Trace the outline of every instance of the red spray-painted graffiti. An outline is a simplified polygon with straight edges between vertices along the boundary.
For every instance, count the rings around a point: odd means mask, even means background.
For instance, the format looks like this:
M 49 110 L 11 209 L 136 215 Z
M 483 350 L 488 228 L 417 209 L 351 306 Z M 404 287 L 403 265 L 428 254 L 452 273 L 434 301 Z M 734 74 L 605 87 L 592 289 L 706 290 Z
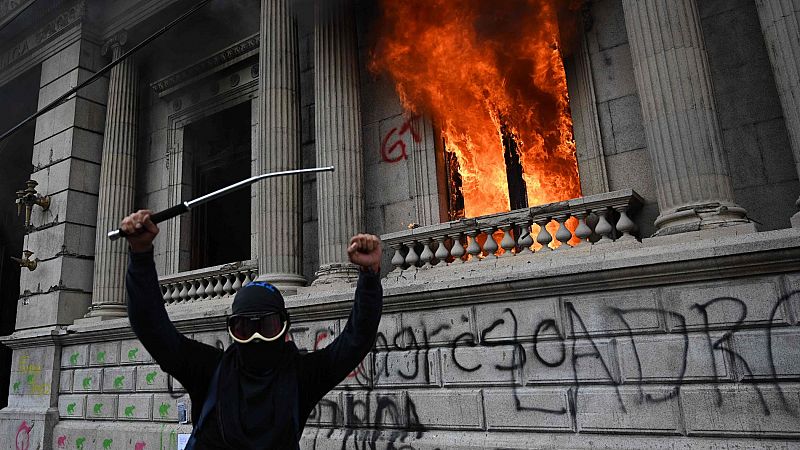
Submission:
M 135 446 L 135 450 L 144 450 L 146 446 L 146 443 L 141 441 L 140 442 L 136 442 Z
M 315 351 L 319 349 L 319 347 L 320 343 L 324 341 L 328 336 L 328 332 L 321 332 L 316 336 L 315 341 L 315 343 L 313 349 Z
M 34 426 L 29 426 L 25 420 L 20 425 L 17 431 L 15 439 L 16 450 L 28 450 L 30 446 L 30 432 Z
M 410 132 L 412 138 L 414 142 L 420 142 L 421 138 L 415 124 L 415 118 L 410 118 L 404 122 L 400 128 L 392 128 L 382 140 L 381 149 L 381 156 L 384 162 L 395 163 L 408 158 L 406 150 L 407 146 L 403 138 L 405 134 Z
M 62 435 L 57 438 L 57 444 L 58 448 L 66 448 L 66 443 L 67 437 L 66 435 Z

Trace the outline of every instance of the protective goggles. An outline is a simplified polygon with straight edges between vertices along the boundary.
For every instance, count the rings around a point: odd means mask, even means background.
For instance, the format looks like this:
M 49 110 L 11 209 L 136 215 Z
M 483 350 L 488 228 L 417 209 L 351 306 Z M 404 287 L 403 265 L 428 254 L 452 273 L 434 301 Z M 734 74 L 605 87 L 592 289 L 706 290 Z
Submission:
M 239 343 L 248 343 L 257 338 L 263 341 L 269 342 L 274 341 L 282 337 L 289 326 L 289 322 L 287 317 L 280 313 L 270 313 L 265 315 L 235 315 L 228 317 L 227 322 L 228 331 L 233 340 Z

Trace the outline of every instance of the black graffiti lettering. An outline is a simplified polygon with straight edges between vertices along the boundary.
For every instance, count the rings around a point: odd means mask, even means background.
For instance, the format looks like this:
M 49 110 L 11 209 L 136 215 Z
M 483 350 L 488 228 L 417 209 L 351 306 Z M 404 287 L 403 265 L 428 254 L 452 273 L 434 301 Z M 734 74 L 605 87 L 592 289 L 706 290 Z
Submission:
M 389 344 L 384 334 L 379 332 L 376 337 L 376 342 L 372 350 L 374 363 L 377 368 L 379 364 L 379 355 L 383 359 L 382 370 L 376 371 L 373 375 L 373 383 L 377 383 L 382 377 L 389 377 L 388 359 L 390 350 Z
M 496 320 L 482 331 L 481 334 L 481 342 L 483 343 L 487 342 L 487 340 L 488 334 L 492 332 L 496 328 L 501 325 L 505 323 L 504 319 L 501 318 Z
M 451 329 L 451 326 L 448 324 L 444 324 L 439 326 L 431 332 L 430 337 L 431 338 L 435 337 L 443 332 Z
M 462 341 L 470 347 L 476 347 L 477 344 L 472 333 L 468 332 L 464 332 L 455 338 L 452 343 L 451 348 L 451 358 L 454 364 L 461 370 L 467 372 L 474 372 L 478 370 L 483 366 L 479 363 L 472 367 L 467 367 L 461 364 L 458 360 L 456 354 L 456 350 L 460 342 Z
M 508 371 L 512 373 L 512 382 L 515 382 L 514 373 L 525 365 L 527 360 L 527 355 L 518 339 L 518 321 L 513 311 L 509 308 L 505 308 L 502 313 L 510 316 L 512 322 L 513 336 L 513 342 L 512 361 L 510 366 L 504 366 L 499 364 L 495 364 L 495 368 L 502 371 Z M 489 346 L 495 346 L 500 344 L 498 343 L 484 342 L 484 345 Z M 483 334 L 485 339 L 486 333 Z
M 793 291 L 780 298 L 771 309 L 768 326 L 766 330 L 767 336 L 767 343 L 768 361 L 774 386 L 783 406 L 785 411 L 789 412 L 793 416 L 797 418 L 800 414 L 797 409 L 789 403 L 779 383 L 779 379 L 775 365 L 773 349 L 773 330 L 775 318 L 779 309 L 784 303 L 788 303 L 796 295 L 800 301 L 800 291 Z
M 359 387 L 356 395 L 348 395 L 343 406 L 323 399 L 311 414 L 309 422 L 321 427 L 329 427 L 328 436 L 335 435 L 337 425 L 344 425 L 341 448 L 370 449 L 408 449 L 414 447 L 412 437 L 421 438 L 426 431 L 410 392 L 404 395 L 372 393 L 380 378 L 389 377 L 392 370 L 403 380 L 429 381 L 429 351 L 439 348 L 443 351 L 449 347 L 454 370 L 471 373 L 490 365 L 496 370 L 509 373 L 509 378 L 500 377 L 509 388 L 517 412 L 534 411 L 550 414 L 577 414 L 580 388 L 587 383 L 581 362 L 590 359 L 600 366 L 601 378 L 591 382 L 613 386 L 620 411 L 628 414 L 619 386 L 624 383 L 635 383 L 640 404 L 651 404 L 673 400 L 679 396 L 687 374 L 690 340 L 686 315 L 659 308 L 607 308 L 623 325 L 621 332 L 613 330 L 611 338 L 630 343 L 630 352 L 608 355 L 572 302 L 564 302 L 567 318 L 563 323 L 551 317 L 532 324 L 532 333 L 525 333 L 530 338 L 519 338 L 520 325 L 514 310 L 506 307 L 481 330 L 461 332 L 452 338 L 441 338 L 453 327 L 448 323 L 425 325 L 402 328 L 390 338 L 379 332 L 372 350 L 374 370 L 370 371 L 364 361 L 351 376 Z M 775 362 L 773 328 L 787 326 L 778 319 L 778 311 L 794 298 L 800 300 L 800 290 L 779 299 L 772 307 L 769 323 L 765 326 L 769 372 L 755 380 L 749 362 L 731 346 L 734 335 L 743 328 L 748 313 L 745 302 L 732 297 L 722 297 L 693 305 L 692 309 L 700 317 L 713 371 L 710 382 L 716 390 L 718 406 L 722 401 L 719 384 L 731 381 L 722 378 L 715 355 L 724 354 L 726 361 L 733 360 L 745 373 L 747 382 L 752 382 L 762 405 L 763 415 L 771 414 L 760 384 L 773 383 L 785 410 L 797 417 L 797 412 L 779 386 L 779 370 Z M 567 406 L 526 404 L 539 397 L 521 395 L 528 358 L 525 343 L 530 341 L 537 370 L 563 367 L 570 353 L 572 385 L 568 387 Z M 659 335 L 669 337 L 670 354 L 676 361 L 666 373 L 650 373 L 643 357 L 643 341 L 653 338 L 637 332 L 636 315 L 655 314 L 668 319 L 673 327 Z M 711 335 L 716 330 L 709 315 L 720 311 L 736 318 L 718 338 Z M 481 353 L 491 358 L 497 355 L 498 361 L 491 362 L 480 358 L 467 362 L 464 352 L 480 348 L 502 347 L 502 351 Z M 408 361 L 405 367 L 389 370 L 389 352 L 406 352 Z M 634 369 L 627 380 L 615 368 L 619 366 Z M 649 380 L 658 380 L 656 392 L 647 392 Z M 323 423 L 323 414 L 328 417 L 326 408 L 330 409 L 334 428 L 329 422 Z M 321 329 L 314 338 L 317 344 L 325 338 Z M 436 346 L 430 346 L 430 340 L 436 340 Z M 668 383 L 669 391 L 660 387 Z M 461 321 L 469 322 L 465 315 Z
M 544 365 L 552 368 L 560 366 L 563 364 L 566 358 L 566 352 L 565 339 L 561 337 L 558 327 L 554 319 L 548 319 L 541 321 L 536 327 L 533 336 L 533 353 L 537 360 Z M 554 361 L 548 361 L 539 353 L 538 346 L 540 333 L 549 329 L 555 331 L 559 338 L 561 357 Z
M 416 431 L 416 438 L 421 438 L 426 428 L 420 420 L 419 416 L 417 412 L 416 405 L 410 397 L 406 397 L 405 409 L 406 413 L 406 428 L 412 431 Z
M 513 399 L 516 411 L 535 411 L 544 413 L 561 415 L 566 413 L 566 409 L 562 407 L 557 409 L 546 408 L 535 406 L 527 406 L 523 405 L 518 390 L 518 384 L 516 381 L 516 375 L 519 369 L 523 369 L 527 362 L 527 355 L 519 340 L 519 325 L 515 313 L 509 308 L 503 309 L 503 314 L 509 316 L 512 326 L 512 342 L 514 342 L 512 353 L 511 363 L 509 366 L 495 365 L 497 370 L 510 372 Z M 488 327 L 481 333 L 482 339 L 485 345 L 490 346 L 501 345 L 487 341 L 488 333 L 492 331 L 505 320 L 501 318 Z
M 689 337 L 685 317 L 677 313 L 657 308 L 639 308 L 623 309 L 612 307 L 608 309 L 615 314 L 622 322 L 626 328 L 630 341 L 637 372 L 637 377 L 636 382 L 639 393 L 639 399 L 640 403 L 646 401 L 652 403 L 656 403 L 669 400 L 678 396 L 686 373 L 689 345 Z M 634 336 L 633 329 L 630 323 L 626 318 L 626 314 L 636 314 L 638 313 L 662 313 L 672 317 L 679 323 L 678 329 L 681 331 L 683 339 L 683 350 L 680 370 L 675 384 L 671 390 L 666 394 L 656 396 L 650 393 L 645 393 L 643 389 L 643 373 L 641 361 Z
M 402 351 L 404 350 L 413 349 L 414 359 L 414 370 L 410 373 L 403 372 L 400 368 L 397 372 L 400 377 L 407 380 L 412 380 L 417 378 L 420 370 L 420 351 L 422 348 L 417 341 L 415 333 L 411 327 L 405 327 L 394 337 L 393 341 L 395 348 Z M 410 336 L 411 345 L 407 346 L 398 344 L 398 340 L 404 335 Z
M 616 396 L 620 407 L 623 413 L 627 413 L 627 409 L 624 404 L 619 388 L 619 382 L 615 380 L 611 371 L 605 361 L 597 345 L 591 336 L 583 320 L 576 310 L 571 302 L 565 302 L 570 321 L 570 327 L 572 338 L 572 366 L 574 389 L 571 393 L 573 397 L 573 404 L 577 405 L 577 400 L 580 384 L 577 367 L 579 358 L 593 357 L 599 360 L 606 375 L 614 387 Z M 583 334 L 592 346 L 593 351 L 584 353 L 577 353 L 577 336 L 575 328 L 576 319 L 583 332 Z M 576 409 L 573 409 L 571 413 L 576 414 Z
M 723 334 L 724 335 L 712 343 L 710 353 L 710 357 L 715 368 L 715 376 L 716 374 L 716 365 L 713 350 L 719 350 L 731 356 L 734 361 L 739 361 L 749 377 L 753 379 L 753 373 L 747 361 L 737 352 L 730 347 L 731 340 L 735 332 L 739 330 L 747 316 L 747 306 L 742 300 L 732 297 L 719 297 L 702 304 L 696 304 L 692 307 L 702 312 L 704 320 L 704 331 L 709 341 L 711 340 L 710 333 L 710 328 L 707 311 L 709 307 L 721 302 L 729 302 L 735 305 L 739 308 L 739 315 L 732 327 Z M 761 403 L 764 415 L 770 415 L 770 411 L 769 406 L 764 397 L 760 387 L 756 384 L 753 385 Z M 718 390 L 718 400 L 720 406 L 722 401 L 720 392 Z

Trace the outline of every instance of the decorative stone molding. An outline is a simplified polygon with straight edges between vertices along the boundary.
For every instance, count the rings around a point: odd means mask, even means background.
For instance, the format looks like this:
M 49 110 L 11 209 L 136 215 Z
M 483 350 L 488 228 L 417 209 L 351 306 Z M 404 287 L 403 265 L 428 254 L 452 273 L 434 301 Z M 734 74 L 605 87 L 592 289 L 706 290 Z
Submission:
M 161 97 L 171 94 L 179 89 L 246 59 L 258 53 L 259 43 L 259 34 L 255 34 L 220 51 L 201 61 L 150 84 L 151 88 Z
M 32 53 L 46 42 L 53 38 L 76 23 L 80 22 L 86 14 L 86 2 L 82 0 L 67 8 L 54 19 L 27 36 L 14 45 L 7 49 L 4 53 L 0 54 L 0 73 L 26 56 Z
M 221 92 L 199 99 L 196 103 L 176 109 L 167 118 L 166 130 L 168 130 L 166 148 L 166 169 L 168 173 L 168 203 L 172 204 L 181 202 L 185 200 L 185 180 L 184 175 L 187 158 L 184 152 L 184 130 L 185 126 L 208 116 L 252 99 L 257 96 L 258 86 L 257 79 L 253 79 Z M 188 240 L 191 221 L 191 215 L 183 215 L 167 222 L 162 226 L 166 256 L 166 265 L 163 270 L 165 274 L 173 274 L 186 270 L 188 262 L 185 257 L 181 256 L 189 246 Z M 174 100 L 184 103 L 181 97 Z M 255 148 L 256 142 L 252 141 L 252 148 Z M 252 120 L 256 120 L 255 115 Z
M 24 11 L 34 0 L 21 1 L 17 0 L 0 0 L 0 27 L 11 21 Z

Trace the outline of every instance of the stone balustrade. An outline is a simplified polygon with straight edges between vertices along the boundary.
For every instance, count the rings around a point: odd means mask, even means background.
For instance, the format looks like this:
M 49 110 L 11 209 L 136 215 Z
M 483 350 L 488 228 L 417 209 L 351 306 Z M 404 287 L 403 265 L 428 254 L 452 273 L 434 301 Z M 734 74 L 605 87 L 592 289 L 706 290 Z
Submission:
M 192 302 L 222 298 L 231 296 L 258 276 L 258 266 L 257 261 L 238 262 L 160 277 L 159 282 L 166 306 L 173 306 Z
M 473 262 L 489 258 L 508 257 L 550 251 L 566 251 L 575 247 L 610 244 L 617 242 L 638 242 L 636 235 L 637 228 L 632 218 L 643 203 L 641 197 L 633 190 L 621 190 L 595 195 L 508 212 L 414 228 L 381 236 L 385 246 L 393 251 L 392 263 L 395 271 L 413 267 L 424 268 Z

